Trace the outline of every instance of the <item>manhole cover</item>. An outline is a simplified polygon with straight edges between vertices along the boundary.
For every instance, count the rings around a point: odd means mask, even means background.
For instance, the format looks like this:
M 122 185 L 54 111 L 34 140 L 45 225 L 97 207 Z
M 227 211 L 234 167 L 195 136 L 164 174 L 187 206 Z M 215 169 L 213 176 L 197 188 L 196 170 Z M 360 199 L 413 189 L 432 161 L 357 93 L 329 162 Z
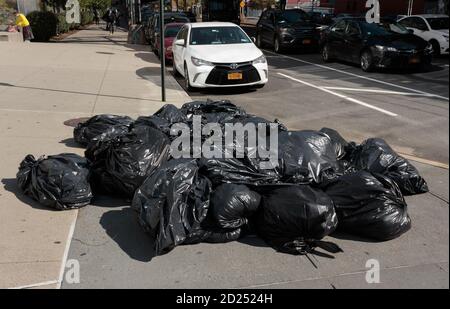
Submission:
M 79 123 L 87 121 L 87 120 L 91 118 L 88 117 L 83 117 L 79 118 L 71 119 L 64 121 L 64 125 L 72 127 L 76 127 Z

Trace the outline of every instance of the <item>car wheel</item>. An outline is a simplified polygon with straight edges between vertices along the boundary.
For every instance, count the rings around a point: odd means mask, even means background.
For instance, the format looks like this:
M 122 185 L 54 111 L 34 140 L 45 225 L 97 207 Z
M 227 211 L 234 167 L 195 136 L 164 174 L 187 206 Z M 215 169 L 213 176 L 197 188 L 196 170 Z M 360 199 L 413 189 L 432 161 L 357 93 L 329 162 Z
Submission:
M 360 59 L 361 67 L 362 70 L 366 72 L 369 72 L 373 70 L 373 57 L 370 51 L 366 50 L 367 51 L 362 52 Z
M 331 62 L 332 60 L 332 59 L 330 55 L 330 49 L 328 44 L 326 44 L 322 49 L 322 57 L 325 63 L 326 62 Z
M 430 42 L 433 48 L 433 55 L 436 56 L 440 56 L 441 54 L 440 50 L 440 46 L 439 42 L 435 41 L 436 40 L 431 40 Z
M 279 39 L 280 38 L 276 37 L 274 39 L 273 47 L 274 45 L 274 50 L 276 53 L 280 53 L 281 52 L 281 48 L 280 44 Z
M 184 79 L 185 89 L 188 91 L 192 91 L 193 89 L 193 88 L 190 84 L 189 72 L 188 71 L 187 65 L 185 65 L 184 70 Z

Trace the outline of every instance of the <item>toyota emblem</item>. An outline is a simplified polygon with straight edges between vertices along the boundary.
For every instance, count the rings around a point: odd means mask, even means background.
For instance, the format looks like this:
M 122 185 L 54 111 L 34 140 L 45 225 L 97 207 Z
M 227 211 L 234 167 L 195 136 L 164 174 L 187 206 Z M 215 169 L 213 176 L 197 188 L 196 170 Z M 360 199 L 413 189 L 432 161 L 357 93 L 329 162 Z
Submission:
M 234 70 L 238 68 L 238 64 L 234 63 L 230 65 L 230 68 Z

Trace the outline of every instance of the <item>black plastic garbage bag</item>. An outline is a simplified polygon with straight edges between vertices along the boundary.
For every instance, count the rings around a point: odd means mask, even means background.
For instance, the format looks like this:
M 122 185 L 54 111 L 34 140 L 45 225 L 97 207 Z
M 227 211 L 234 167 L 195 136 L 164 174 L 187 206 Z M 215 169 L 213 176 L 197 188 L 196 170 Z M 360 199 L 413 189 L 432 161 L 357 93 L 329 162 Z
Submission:
M 124 133 L 128 132 L 130 126 L 134 120 L 127 116 L 120 116 L 114 115 L 105 114 L 101 115 L 97 115 L 82 123 L 79 123 L 74 129 L 74 138 L 76 142 L 80 144 L 85 146 L 89 144 L 95 137 L 108 131 L 118 133 Z
M 202 123 L 221 123 L 230 122 L 234 118 L 240 116 L 245 116 L 246 112 L 242 108 L 238 107 L 227 100 L 213 101 L 208 99 L 207 101 L 196 101 L 184 104 L 180 110 L 186 115 L 189 120 L 192 120 L 192 115 L 202 115 Z
M 350 145 L 337 131 L 329 128 L 322 128 L 319 132 L 326 134 L 330 139 L 336 154 L 336 156 L 338 160 L 342 159 L 346 156 L 348 149 Z
M 233 158 L 229 159 L 209 159 L 203 158 L 198 161 L 201 167 L 201 173 L 208 177 L 212 181 L 215 186 L 225 183 L 246 184 L 252 184 L 256 185 L 259 184 L 274 183 L 279 180 L 279 174 L 263 173 L 255 169 L 249 162 L 244 159 L 237 159 Z
M 394 180 L 397 184 L 404 195 L 411 195 L 429 192 L 428 186 L 424 178 L 419 173 L 417 169 L 406 159 L 397 154 L 383 139 L 375 138 L 371 138 L 362 143 L 352 154 L 351 163 L 359 170 L 366 170 L 373 173 L 380 173 Z
M 242 108 L 238 107 L 232 103 L 228 100 L 222 100 L 214 101 L 209 99 L 206 101 L 196 101 L 184 104 L 180 110 L 186 115 L 199 115 L 207 113 L 226 113 L 233 114 L 237 116 L 239 115 L 243 116 L 247 114 Z
M 183 244 L 195 244 L 203 242 L 210 243 L 225 243 L 237 240 L 242 237 L 244 233 L 242 228 L 238 228 L 233 230 L 228 229 L 208 228 L 201 227 L 190 232 Z
M 89 146 L 85 153 L 86 157 L 93 162 L 92 172 L 94 189 L 113 194 L 121 195 L 125 197 L 133 197 L 135 191 L 151 173 L 169 158 L 170 146 L 170 141 L 167 136 L 158 130 L 147 126 L 134 127 L 132 131 L 124 135 L 114 135 L 110 136 L 106 135 L 96 143 Z
M 303 183 L 301 184 L 313 183 L 320 184 L 336 178 L 338 174 L 342 173 L 340 164 L 338 164 L 334 146 L 328 136 L 323 133 L 315 131 L 288 131 L 286 132 L 280 132 L 278 144 L 278 153 L 280 161 L 280 172 L 283 181 L 291 183 Z
M 17 175 L 18 184 L 25 194 L 31 197 L 43 205 L 60 210 L 79 208 L 88 205 L 93 197 L 89 181 L 89 165 L 87 160 L 75 154 L 65 153 L 64 154 L 42 157 L 36 160 L 33 155 L 27 155 L 21 163 Z
M 336 229 L 338 221 L 333 205 L 333 203 L 329 196 L 319 189 L 315 189 L 308 185 L 289 185 L 265 190 L 262 200 L 261 206 L 256 219 L 256 228 L 259 235 L 269 244 L 279 251 L 288 253 L 297 254 L 304 250 L 310 244 L 330 234 Z
M 331 197 L 334 202 L 339 221 L 339 230 L 358 236 L 382 241 L 392 239 L 397 237 L 409 230 L 411 226 L 411 221 L 407 213 L 407 205 L 396 183 L 387 177 L 380 174 L 372 174 L 366 171 L 360 171 L 355 173 L 344 175 L 326 187 L 325 192 Z
M 178 123 L 186 123 L 187 119 L 186 115 L 181 112 L 177 107 L 171 104 L 166 104 L 159 110 L 153 115 L 149 116 L 141 116 L 134 122 L 133 126 L 139 126 L 143 125 L 152 127 L 161 131 L 167 135 L 171 139 L 176 136 L 171 137 L 170 131 L 173 124 Z
M 175 246 L 183 244 L 190 234 L 201 230 L 201 224 L 206 218 L 209 206 L 211 187 L 210 181 L 205 177 L 198 173 L 199 169 L 196 160 L 182 159 L 172 160 L 167 162 L 150 175 L 136 192 L 132 202 L 132 207 L 139 212 L 139 221 L 146 231 L 155 237 L 155 251 L 158 255 L 166 253 L 173 249 Z
M 246 185 L 228 184 L 223 184 L 215 189 L 212 195 L 210 209 L 211 215 L 220 228 L 235 229 L 243 226 L 247 224 L 250 217 L 254 215 L 258 209 L 260 204 L 261 198 L 259 194 L 250 190 Z

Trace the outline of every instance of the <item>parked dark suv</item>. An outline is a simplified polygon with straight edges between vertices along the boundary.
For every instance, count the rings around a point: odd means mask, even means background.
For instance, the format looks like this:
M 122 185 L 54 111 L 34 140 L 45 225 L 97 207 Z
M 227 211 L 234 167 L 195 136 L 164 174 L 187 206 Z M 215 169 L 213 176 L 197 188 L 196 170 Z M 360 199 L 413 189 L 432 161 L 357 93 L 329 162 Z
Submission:
M 256 44 L 261 48 L 267 45 L 272 46 L 276 53 L 287 49 L 296 48 L 316 47 L 319 39 L 319 34 L 314 23 L 312 22 L 309 14 L 300 9 L 292 9 L 283 11 L 275 9 L 269 9 L 263 12 L 257 24 Z

